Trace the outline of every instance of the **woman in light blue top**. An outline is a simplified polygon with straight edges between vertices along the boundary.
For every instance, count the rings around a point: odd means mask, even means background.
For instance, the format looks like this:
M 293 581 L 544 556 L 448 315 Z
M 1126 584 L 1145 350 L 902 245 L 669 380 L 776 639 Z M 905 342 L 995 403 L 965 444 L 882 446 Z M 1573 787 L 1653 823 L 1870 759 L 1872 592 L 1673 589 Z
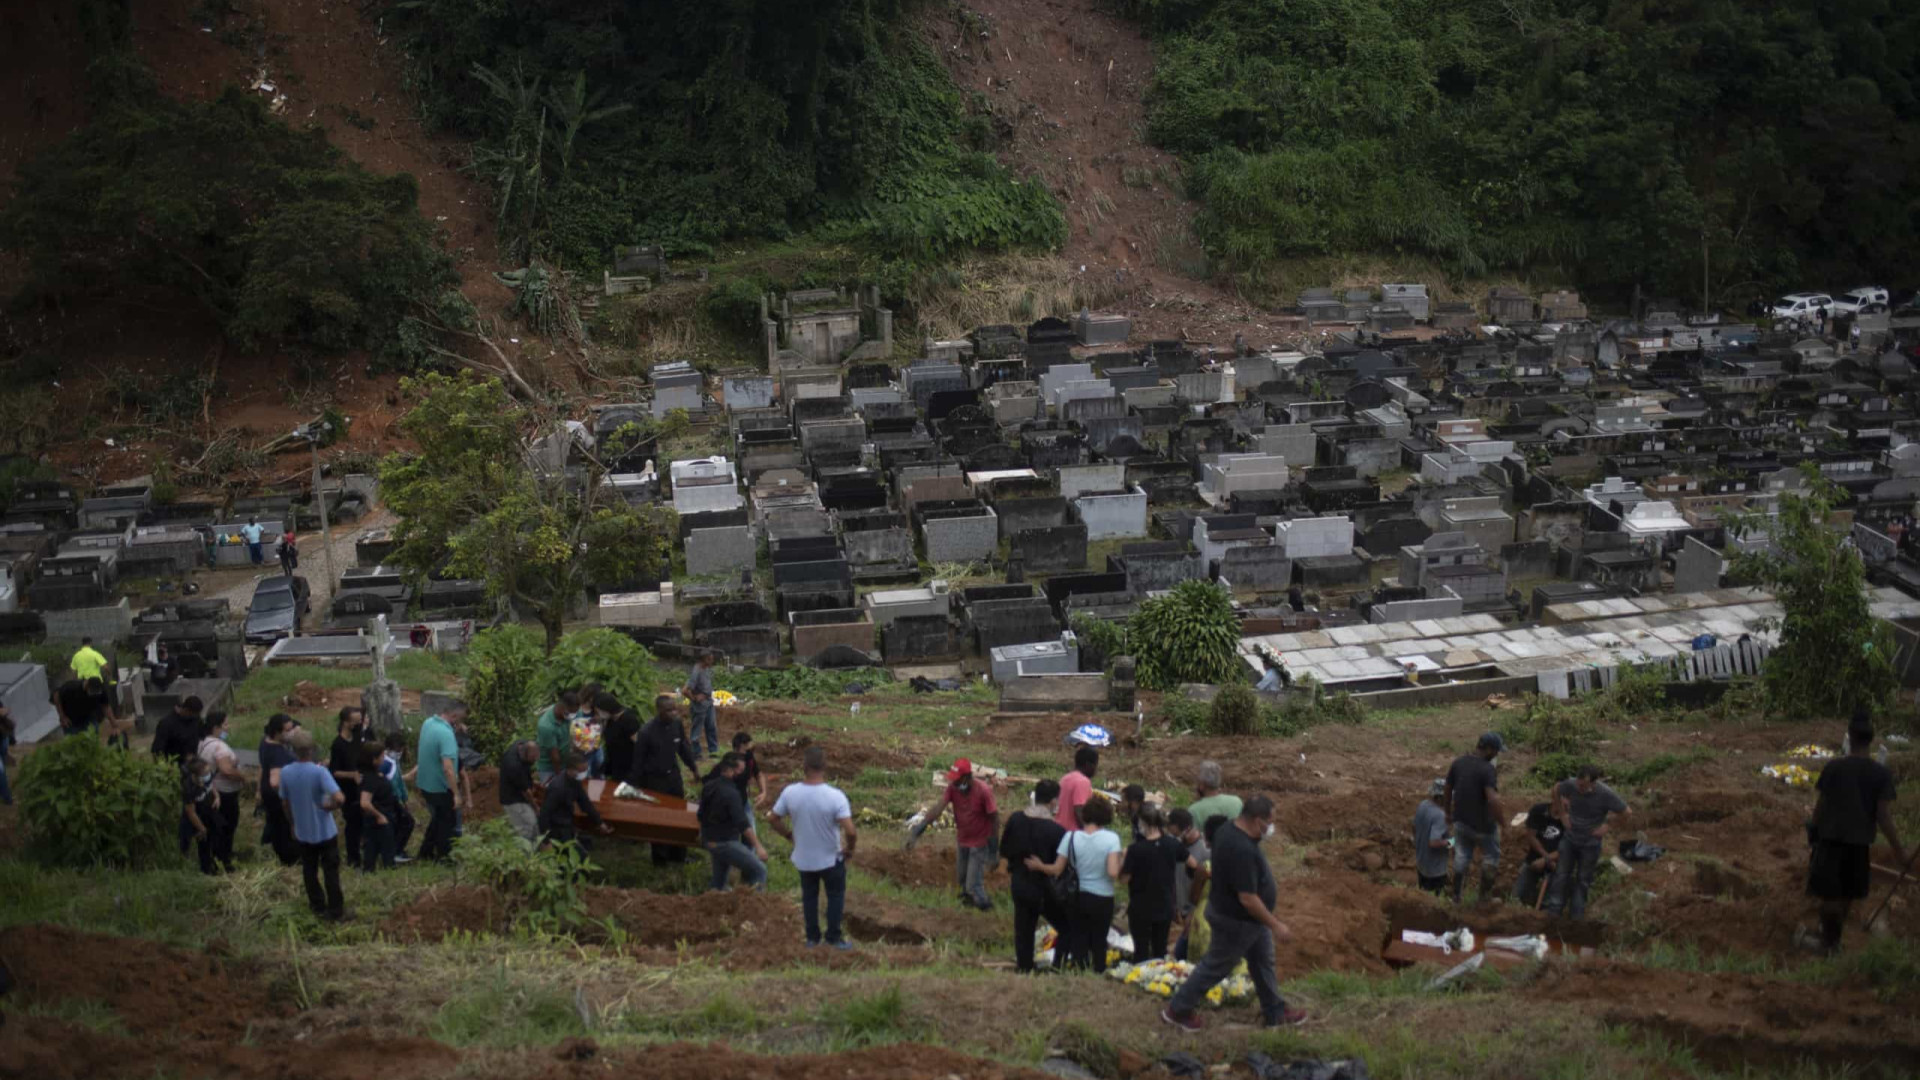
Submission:
M 1122 863 L 1122 844 L 1117 834 L 1105 827 L 1113 821 L 1112 805 L 1097 794 L 1079 807 L 1080 830 L 1068 833 L 1061 841 L 1055 861 L 1047 864 L 1032 855 L 1026 859 L 1027 868 L 1055 877 L 1065 872 L 1070 857 L 1078 876 L 1078 893 L 1069 912 L 1069 927 L 1061 928 L 1060 942 L 1067 947 L 1067 963 L 1105 973 L 1108 948 L 1107 939 L 1115 908 L 1115 887 Z

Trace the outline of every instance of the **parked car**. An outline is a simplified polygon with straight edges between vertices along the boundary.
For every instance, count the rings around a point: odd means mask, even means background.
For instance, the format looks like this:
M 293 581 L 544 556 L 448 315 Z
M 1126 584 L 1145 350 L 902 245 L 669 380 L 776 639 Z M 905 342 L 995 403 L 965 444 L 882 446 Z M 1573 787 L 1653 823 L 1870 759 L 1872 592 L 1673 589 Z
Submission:
M 1774 301 L 1770 308 L 1770 314 L 1775 318 L 1813 321 L 1818 319 L 1820 309 L 1824 306 L 1831 312 L 1833 301 L 1829 294 L 1804 292 L 1786 295 Z
M 249 644 L 268 644 L 299 634 L 303 619 L 310 609 L 310 587 L 304 576 L 271 575 L 257 582 L 244 625 L 244 640 Z
M 1890 296 L 1886 288 L 1874 286 L 1855 288 L 1833 300 L 1832 313 L 1852 315 L 1885 310 L 1889 304 Z

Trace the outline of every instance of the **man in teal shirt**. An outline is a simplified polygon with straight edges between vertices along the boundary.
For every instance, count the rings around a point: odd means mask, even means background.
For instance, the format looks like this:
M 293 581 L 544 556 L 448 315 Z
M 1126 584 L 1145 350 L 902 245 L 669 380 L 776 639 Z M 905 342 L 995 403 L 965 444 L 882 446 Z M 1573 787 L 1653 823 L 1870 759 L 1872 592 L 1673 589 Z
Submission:
M 569 720 L 579 709 L 579 696 L 575 691 L 567 690 L 559 694 L 555 705 L 549 707 L 541 713 L 537 721 L 536 742 L 538 749 L 537 767 L 540 780 L 546 784 L 562 769 L 566 756 L 572 750 Z
M 422 724 L 417 752 L 418 766 L 415 786 L 429 807 L 431 816 L 418 853 L 420 859 L 445 860 L 450 854 L 456 816 L 461 804 L 459 777 L 459 750 L 453 724 L 464 722 L 468 710 L 464 703 L 456 702 L 444 709 L 444 715 L 429 716 Z

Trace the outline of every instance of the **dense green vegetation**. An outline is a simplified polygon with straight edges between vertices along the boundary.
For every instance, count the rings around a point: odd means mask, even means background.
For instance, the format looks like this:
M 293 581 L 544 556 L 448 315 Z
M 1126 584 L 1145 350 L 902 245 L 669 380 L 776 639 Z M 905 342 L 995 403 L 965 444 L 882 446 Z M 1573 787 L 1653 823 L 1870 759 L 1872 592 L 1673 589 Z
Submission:
M 385 18 L 411 48 L 414 80 L 431 124 L 477 139 L 475 168 L 497 187 L 503 241 L 515 255 L 539 255 L 576 267 L 600 265 L 614 244 L 662 242 L 672 253 L 706 252 L 722 238 L 779 238 L 804 228 L 865 243 L 894 257 L 918 261 L 959 250 L 1057 245 L 1065 236 L 1065 219 L 1044 187 L 1014 179 L 989 154 L 991 125 L 971 115 L 940 64 L 907 22 L 911 0 L 663 0 L 648 4 L 538 0 L 407 0 L 389 5 Z
M 1150 108 L 1150 138 L 1188 158 L 1194 193 L 1204 204 L 1195 229 L 1219 265 L 1258 286 L 1286 259 L 1371 251 L 1422 255 L 1462 274 L 1551 268 L 1590 288 L 1652 290 L 1717 305 L 1784 284 L 1841 285 L 1910 273 L 1920 220 L 1920 6 L 1883 0 L 1125 0 L 1159 37 Z
M 244 347 L 297 343 L 326 348 L 397 349 L 401 323 L 417 300 L 439 293 L 452 280 L 450 259 L 433 243 L 432 228 L 417 211 L 417 185 L 411 176 L 378 177 L 345 158 L 318 129 L 296 129 L 269 113 L 257 96 L 232 88 L 211 102 L 183 102 L 161 95 L 147 70 L 118 53 L 94 61 L 92 120 L 72 136 L 22 169 L 15 196 L 0 215 L 0 247 L 22 254 L 32 266 L 25 297 L 50 303 L 157 289 L 205 307 L 232 341 Z

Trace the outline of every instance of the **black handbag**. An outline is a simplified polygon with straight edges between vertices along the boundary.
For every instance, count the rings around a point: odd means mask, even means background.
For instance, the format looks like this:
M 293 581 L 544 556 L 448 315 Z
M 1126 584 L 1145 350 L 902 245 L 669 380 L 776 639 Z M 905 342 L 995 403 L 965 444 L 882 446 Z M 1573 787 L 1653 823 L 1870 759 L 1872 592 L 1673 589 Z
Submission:
M 1073 851 L 1073 839 L 1070 835 L 1066 859 L 1066 866 L 1060 874 L 1049 877 L 1047 885 L 1053 899 L 1065 907 L 1074 904 L 1081 890 L 1078 870 Z

